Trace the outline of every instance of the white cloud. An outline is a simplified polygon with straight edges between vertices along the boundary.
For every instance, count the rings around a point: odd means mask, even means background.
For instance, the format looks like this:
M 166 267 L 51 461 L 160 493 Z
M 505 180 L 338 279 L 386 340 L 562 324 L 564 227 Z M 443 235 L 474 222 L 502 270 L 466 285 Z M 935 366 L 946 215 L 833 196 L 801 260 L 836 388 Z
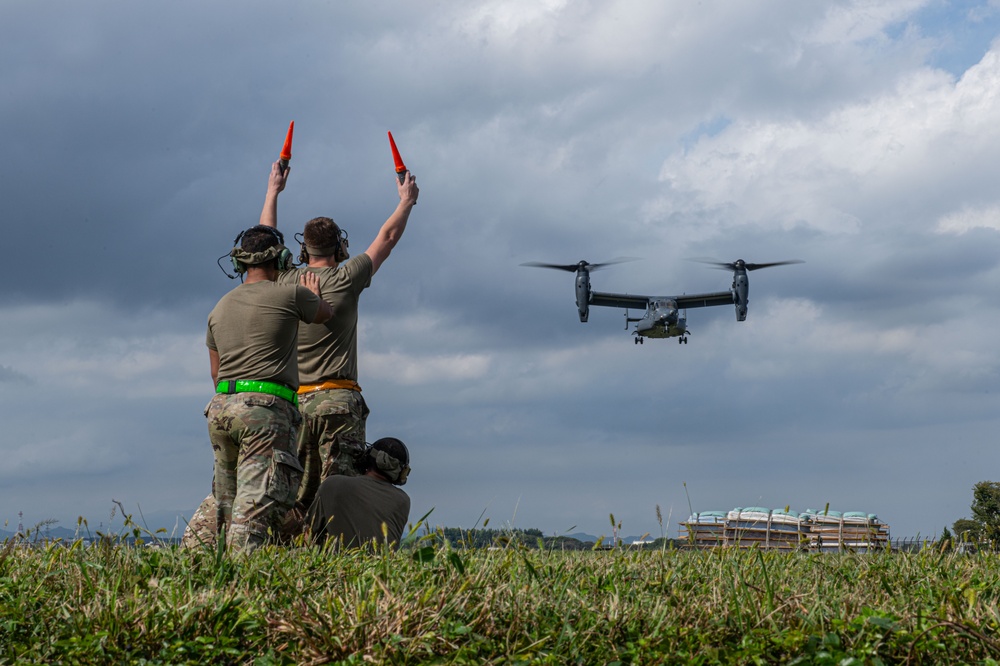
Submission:
M 826 13 L 822 20 L 808 31 L 808 42 L 819 45 L 836 45 L 845 42 L 858 42 L 871 39 L 886 40 L 883 32 L 887 26 L 907 19 L 914 11 L 927 4 L 927 0 L 888 0 L 880 2 L 871 2 L 863 0 L 856 0 L 850 2 L 831 4 L 826 7 Z
M 567 4 L 566 0 L 546 0 L 538 2 L 526 1 L 511 2 L 493 1 L 470 5 L 463 15 L 456 20 L 457 28 L 474 39 L 487 41 L 492 45 L 502 46 L 524 41 L 525 33 L 537 28 L 548 29 Z M 533 31 L 531 36 L 537 36 Z
M 426 386 L 461 381 L 481 379 L 487 375 L 491 365 L 491 360 L 489 354 L 467 354 L 423 356 L 395 352 L 381 353 L 376 352 L 364 355 L 358 363 L 363 363 L 366 373 L 373 378 L 389 382 L 412 386 Z
M 76 301 L 59 305 L 9 306 L 0 310 L 0 364 L 42 386 L 56 386 L 89 394 L 133 398 L 149 396 L 169 397 L 203 395 L 212 388 L 203 333 L 184 333 L 168 330 L 174 326 L 166 314 L 138 313 L 131 319 L 107 304 L 89 301 Z
M 4 465 L 0 466 L 0 478 L 11 480 L 36 477 L 40 473 L 50 476 L 77 475 L 87 475 L 112 469 L 122 469 L 129 463 L 118 446 L 108 446 L 108 441 L 114 438 L 105 432 L 95 432 L 94 423 L 88 422 L 71 429 L 63 428 L 63 432 L 29 438 L 23 435 L 12 441 L 8 440 L 4 448 Z M 10 437 L 13 433 L 9 431 L 6 436 Z
M 976 208 L 966 207 L 959 211 L 945 215 L 938 220 L 936 231 L 942 234 L 963 234 L 972 229 L 980 228 L 1000 230 L 1000 204 L 984 208 Z
M 905 76 L 893 90 L 866 101 L 850 101 L 819 120 L 789 119 L 732 123 L 718 135 L 701 138 L 687 154 L 674 155 L 665 162 L 659 175 L 670 191 L 651 206 L 660 211 L 681 209 L 689 215 L 705 208 L 733 221 L 715 223 L 726 227 L 748 224 L 767 229 L 782 229 L 802 225 L 830 233 L 858 233 L 864 225 L 930 225 L 919 219 L 872 219 L 898 201 L 905 212 L 918 211 L 924 201 L 939 207 L 940 194 L 961 188 L 962 173 L 976 174 L 987 154 L 994 154 L 1000 146 L 1000 53 L 991 51 L 957 83 L 946 73 L 922 69 Z M 945 226 L 962 223 L 947 218 Z

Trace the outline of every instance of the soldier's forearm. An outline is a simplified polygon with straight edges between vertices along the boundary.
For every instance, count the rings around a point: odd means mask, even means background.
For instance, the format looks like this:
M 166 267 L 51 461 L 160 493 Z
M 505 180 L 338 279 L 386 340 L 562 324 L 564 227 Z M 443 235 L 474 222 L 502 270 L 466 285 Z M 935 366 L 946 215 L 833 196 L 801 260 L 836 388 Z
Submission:
M 278 194 L 269 190 L 265 199 L 259 222 L 260 225 L 277 228 L 277 200 Z

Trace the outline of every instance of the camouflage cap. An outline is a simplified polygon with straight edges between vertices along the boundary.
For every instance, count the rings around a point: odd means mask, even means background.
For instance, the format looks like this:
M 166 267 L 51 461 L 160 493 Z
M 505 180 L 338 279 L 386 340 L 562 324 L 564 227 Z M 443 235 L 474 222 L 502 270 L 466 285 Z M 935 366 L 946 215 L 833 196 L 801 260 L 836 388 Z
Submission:
M 230 251 L 230 256 L 237 261 L 246 265 L 259 265 L 281 257 L 282 253 L 287 251 L 286 247 L 279 244 L 270 247 L 263 251 L 257 252 L 249 252 L 239 247 L 235 247 Z
M 395 485 L 405 485 L 410 470 L 408 449 L 403 442 L 395 438 L 387 437 L 376 441 L 370 448 L 368 453 L 377 471 L 384 475 Z

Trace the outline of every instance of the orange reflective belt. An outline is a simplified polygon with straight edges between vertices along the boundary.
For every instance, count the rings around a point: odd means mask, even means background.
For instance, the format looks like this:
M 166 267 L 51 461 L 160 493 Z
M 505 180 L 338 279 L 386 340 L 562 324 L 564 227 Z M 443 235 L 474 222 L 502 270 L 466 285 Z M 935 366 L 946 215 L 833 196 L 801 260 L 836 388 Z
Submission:
M 298 394 L 300 395 L 314 391 L 336 389 L 347 389 L 361 392 L 361 388 L 355 381 L 351 380 L 342 379 L 340 380 L 330 380 L 319 384 L 305 385 L 301 385 L 298 389 Z

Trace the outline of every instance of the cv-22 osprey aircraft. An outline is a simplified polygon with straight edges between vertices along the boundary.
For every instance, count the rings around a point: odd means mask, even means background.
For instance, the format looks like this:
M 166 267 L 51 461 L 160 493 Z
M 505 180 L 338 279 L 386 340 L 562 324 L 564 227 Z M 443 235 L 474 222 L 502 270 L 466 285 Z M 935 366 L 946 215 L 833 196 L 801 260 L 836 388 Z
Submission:
M 556 264 L 536 262 L 529 262 L 521 265 L 575 272 L 576 302 L 581 322 L 588 322 L 589 306 L 599 306 L 625 308 L 626 329 L 629 323 L 637 323 L 633 332 L 635 344 L 642 344 L 645 338 L 663 338 L 678 337 L 678 343 L 687 343 L 688 334 L 686 309 L 693 308 L 727 305 L 734 305 L 737 321 L 744 321 L 747 315 L 749 286 L 747 273 L 757 269 L 803 262 L 794 260 L 766 263 L 748 263 L 741 259 L 733 262 L 724 262 L 697 260 L 733 272 L 733 281 L 730 290 L 710 293 L 675 296 L 652 296 L 598 292 L 591 289 L 590 272 L 628 259 L 593 264 L 582 260 L 575 264 Z M 628 316 L 628 309 L 646 310 L 642 317 L 633 318 Z

